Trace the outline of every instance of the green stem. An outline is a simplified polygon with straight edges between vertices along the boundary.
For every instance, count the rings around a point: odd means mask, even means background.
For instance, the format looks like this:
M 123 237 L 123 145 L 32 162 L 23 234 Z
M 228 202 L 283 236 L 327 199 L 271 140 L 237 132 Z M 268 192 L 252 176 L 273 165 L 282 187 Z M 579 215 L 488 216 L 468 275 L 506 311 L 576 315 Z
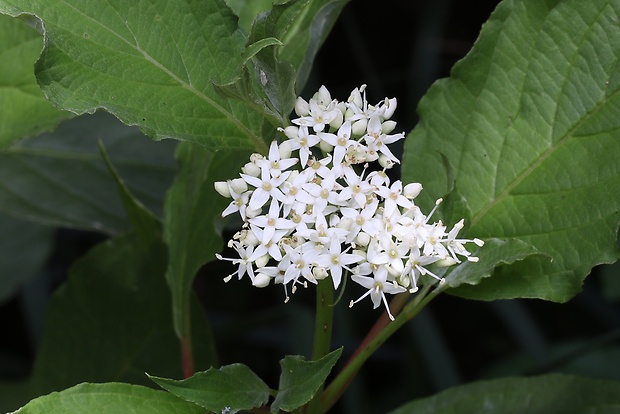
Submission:
M 431 291 L 431 285 L 424 286 L 414 299 L 407 303 L 410 296 L 402 294 L 395 297 L 390 304 L 392 313 L 396 313 L 400 308 L 404 308 L 396 317 L 394 321 L 390 321 L 386 313 L 382 315 L 369 332 L 366 337 L 342 370 L 325 390 L 322 396 L 322 401 L 323 413 L 332 407 L 353 379 L 361 367 L 370 356 L 392 335 L 401 327 L 419 313 L 430 301 L 447 287 L 447 285 L 442 285 Z
M 183 377 L 188 378 L 194 375 L 195 371 L 194 364 L 193 353 L 191 341 L 191 336 L 188 335 L 180 338 L 181 353 L 182 359 L 182 363 Z
M 318 360 L 330 352 L 333 323 L 333 309 L 334 311 L 333 300 L 334 292 L 331 279 L 327 278 L 319 281 L 317 286 L 316 313 L 312 360 Z M 306 414 L 318 414 L 322 412 L 321 407 L 321 396 L 323 389 L 322 385 L 313 398 L 308 404 L 305 410 Z

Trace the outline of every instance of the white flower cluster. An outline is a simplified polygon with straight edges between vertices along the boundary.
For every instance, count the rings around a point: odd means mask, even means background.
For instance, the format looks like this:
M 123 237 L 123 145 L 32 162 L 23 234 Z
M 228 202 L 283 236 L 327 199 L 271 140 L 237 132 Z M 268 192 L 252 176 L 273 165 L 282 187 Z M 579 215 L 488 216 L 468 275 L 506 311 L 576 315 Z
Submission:
M 246 273 L 254 286 L 265 287 L 271 282 L 283 284 L 287 301 L 289 283 L 294 294 L 297 284 L 306 285 L 331 276 L 334 289 L 338 288 L 347 272 L 352 280 L 368 290 L 350 306 L 369 295 L 376 309 L 383 302 L 392 320 L 385 293 L 416 292 L 419 277 L 424 274 L 442 280 L 428 269 L 429 265 L 449 266 L 460 262 L 459 255 L 476 262 L 464 246 L 468 241 L 482 247 L 483 241 L 459 239 L 457 235 L 463 224 L 462 219 L 450 231 L 441 221 L 430 224 L 429 220 L 435 209 L 425 216 L 413 201 L 423 188 L 418 182 L 403 186 L 400 180 L 391 183 L 385 171 L 399 162 L 387 145 L 404 138 L 402 133 L 391 134 L 397 124 L 391 118 L 396 108 L 396 99 L 387 99 L 374 106 L 367 103 L 363 86 L 353 90 L 346 103 L 333 100 L 328 90 L 323 86 L 309 102 L 299 97 L 294 108 L 298 118 L 292 120 L 293 125 L 280 130 L 287 138 L 282 143 L 272 142 L 267 156 L 253 154 L 238 178 L 215 184 L 216 191 L 233 200 L 221 216 L 238 213 L 244 222 L 243 227 L 228 244 L 240 257 L 230 259 L 217 255 L 218 259 L 232 261 L 239 269 L 224 280 L 228 281 L 236 274 L 240 280 Z M 371 162 L 377 162 L 380 167 L 370 168 Z

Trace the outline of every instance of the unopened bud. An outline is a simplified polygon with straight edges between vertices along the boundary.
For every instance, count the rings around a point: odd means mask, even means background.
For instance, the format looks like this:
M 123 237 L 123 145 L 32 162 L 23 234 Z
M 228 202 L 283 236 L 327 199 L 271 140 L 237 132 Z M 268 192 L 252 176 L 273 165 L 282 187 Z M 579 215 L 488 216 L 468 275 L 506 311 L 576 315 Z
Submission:
M 458 263 L 455 259 L 451 257 L 447 257 L 447 258 L 435 262 L 435 265 L 438 267 L 449 267 L 454 265 L 457 263 Z
M 236 193 L 241 194 L 248 190 L 247 183 L 241 178 L 237 178 L 230 181 L 230 189 Z
M 325 141 L 321 140 L 319 143 L 319 148 L 325 153 L 331 153 L 334 147 Z
M 269 285 L 271 278 L 263 273 L 257 273 L 252 281 L 252 285 L 259 288 L 263 288 Z
M 341 229 L 349 231 L 351 229 L 353 222 L 353 221 L 351 218 L 347 217 L 343 217 L 338 224 L 337 227 Z
M 279 153 L 281 158 L 283 159 L 290 158 L 292 151 L 291 145 L 290 141 L 283 141 L 278 147 Z
M 387 134 L 391 133 L 395 128 L 397 124 L 396 122 L 391 120 L 387 120 L 382 123 L 382 133 Z
M 261 256 L 254 261 L 255 264 L 257 268 L 265 267 L 269 261 L 270 260 L 270 256 L 267 254 L 262 256 Z
M 391 169 L 394 165 L 394 161 L 387 157 L 386 155 L 382 154 L 379 157 L 378 161 L 381 166 L 386 169 Z
M 321 280 L 326 278 L 330 275 L 324 267 L 315 266 L 312 270 L 313 275 L 316 280 Z
M 299 116 L 307 116 L 309 113 L 309 105 L 307 101 L 300 97 L 298 97 L 295 103 L 295 113 Z
M 228 182 L 223 181 L 219 181 L 214 183 L 214 187 L 217 192 L 224 197 L 229 198 L 231 198 L 230 188 L 229 187 Z
M 403 189 L 403 195 L 407 198 L 411 200 L 416 198 L 419 195 L 423 188 L 421 184 L 419 183 L 408 183 Z
M 365 232 L 360 232 L 356 237 L 356 244 L 362 246 L 368 246 L 368 245 L 370 242 L 370 235 Z
M 361 136 L 365 134 L 368 123 L 367 118 L 363 118 L 356 121 L 352 124 L 352 135 L 357 136 Z
M 241 168 L 242 172 L 246 174 L 254 177 L 258 177 L 260 175 L 261 171 L 260 167 L 254 163 L 250 162 L 248 163 L 247 163 Z

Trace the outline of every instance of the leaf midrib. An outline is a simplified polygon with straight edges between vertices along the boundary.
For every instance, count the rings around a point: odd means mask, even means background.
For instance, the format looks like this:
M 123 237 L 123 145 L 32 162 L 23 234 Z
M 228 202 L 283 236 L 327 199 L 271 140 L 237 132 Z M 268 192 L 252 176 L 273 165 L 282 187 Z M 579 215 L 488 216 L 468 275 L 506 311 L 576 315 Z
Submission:
M 100 27 L 114 36 L 142 55 L 145 59 L 172 79 L 181 86 L 211 106 L 219 112 L 249 138 L 256 150 L 267 153 L 267 146 L 260 137 L 258 137 L 242 123 L 230 112 L 206 95 L 197 89 L 190 83 L 185 82 L 165 66 L 149 55 L 146 51 L 139 47 L 137 40 L 135 45 L 110 28 L 70 4 L 65 0 L 61 2 L 89 21 Z M 47 36 L 48 29 L 44 28 L 45 34 Z M 128 29 L 131 33 L 131 29 L 128 26 Z M 35 17 L 42 19 L 40 16 Z M 62 27 L 57 25 L 56 27 Z
M 530 166 L 524 170 L 511 181 L 498 196 L 494 198 L 481 209 L 471 220 L 471 226 L 474 227 L 494 206 L 499 204 L 505 199 L 509 197 L 512 190 L 516 187 L 544 162 L 550 156 L 573 137 L 575 132 L 592 116 L 598 112 L 612 97 L 620 91 L 618 89 L 609 95 L 604 95 L 602 100 L 589 110 L 585 112 L 581 118 L 559 139 L 554 142 L 548 149 L 538 156 Z M 572 57 L 571 62 L 574 62 L 581 50 L 579 46 Z M 582 35 L 581 44 L 590 32 L 592 25 L 589 30 Z M 599 17 L 604 13 L 601 9 L 595 21 L 599 21 Z M 553 120 L 557 120 L 557 105 Z M 551 127 L 551 131 L 554 131 L 555 123 Z M 569 71 L 575 66 L 570 65 Z M 563 81 L 564 86 L 566 83 L 566 77 Z M 614 62 L 618 63 L 618 56 Z M 497 176 L 494 181 L 497 182 Z M 560 91 L 564 90 L 563 86 Z M 612 67 L 616 67 L 615 63 Z

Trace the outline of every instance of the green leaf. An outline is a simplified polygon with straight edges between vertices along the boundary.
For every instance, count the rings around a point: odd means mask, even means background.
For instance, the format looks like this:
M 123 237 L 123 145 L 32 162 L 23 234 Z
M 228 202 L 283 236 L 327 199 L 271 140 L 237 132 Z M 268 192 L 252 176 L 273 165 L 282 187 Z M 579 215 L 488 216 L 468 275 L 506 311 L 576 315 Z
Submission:
M 8 216 L 0 214 L 0 260 L 0 303 L 12 295 L 17 288 L 40 270 L 51 252 L 54 230 L 49 227 L 27 222 Z
M 288 117 L 294 106 L 296 96 L 295 89 L 296 73 L 295 68 L 289 63 L 278 59 L 278 52 L 283 44 L 279 41 L 264 42 L 270 39 L 276 40 L 284 37 L 295 19 L 305 8 L 308 0 L 294 0 L 274 5 L 271 10 L 259 14 L 254 20 L 248 40 L 248 53 L 252 50 L 251 59 L 239 77 L 228 83 L 215 85 L 216 90 L 224 96 L 239 99 L 261 113 L 275 126 L 284 126 L 289 124 Z
M 501 265 L 511 264 L 532 255 L 540 254 L 536 248 L 518 239 L 500 240 L 502 239 L 487 239 L 483 247 L 478 250 L 475 254 L 479 259 L 477 263 L 466 261 L 460 264 L 446 276 L 445 281 L 450 287 L 454 288 L 463 285 L 477 285 L 485 278 L 491 276 L 495 268 Z M 476 289 L 471 286 L 464 286 L 463 289 Z M 456 293 L 452 288 L 449 293 Z
M 315 57 L 344 7 L 351 0 L 310 0 L 304 10 L 291 25 L 285 36 L 281 39 L 285 45 L 279 52 L 279 59 L 291 63 L 297 72 L 296 87 L 297 95 L 301 92 L 310 74 Z
M 84 383 L 61 392 L 57 392 L 35 399 L 22 408 L 15 412 L 15 414 L 109 414 L 113 413 L 134 414 L 200 414 L 204 411 L 199 407 L 179 399 L 168 393 L 157 391 L 144 387 L 120 383 L 94 384 Z
M 501 414 L 505 413 L 518 414 L 536 414 L 559 413 L 567 414 L 617 412 L 620 407 L 620 382 L 600 380 L 566 375 L 553 374 L 538 377 L 522 378 L 509 378 L 477 382 L 453 388 L 430 397 L 412 402 L 390 412 L 390 414 L 480 414 Z
M 234 413 L 238 410 L 248 410 L 265 405 L 268 400 L 270 393 L 269 387 L 249 368 L 242 364 L 231 364 L 218 369 L 212 368 L 204 372 L 199 372 L 190 378 L 180 381 L 150 376 L 153 381 L 169 392 L 187 401 L 192 402 L 210 411 L 221 412 L 228 406 Z
M 144 373 L 148 371 L 158 375 L 174 377 L 182 374 L 179 344 L 172 325 L 170 297 L 164 276 L 166 265 L 166 249 L 161 241 L 153 240 L 149 248 L 144 248 L 135 235 L 128 235 L 106 241 L 92 249 L 70 269 L 68 281 L 55 291 L 49 306 L 42 338 L 30 381 L 28 398 L 63 389 L 84 381 L 95 382 L 120 381 L 146 385 L 151 384 Z M 196 333 L 196 354 L 202 358 L 196 364 L 202 367 L 212 365 L 215 356 L 210 352 L 212 339 L 209 332 L 204 329 Z M 195 325 L 205 327 L 207 322 Z
M 226 0 L 227 4 L 239 19 L 238 25 L 247 32 L 249 32 L 253 21 L 259 13 L 270 10 L 272 4 L 272 0 Z
M 147 2 L 114 1 L 103 3 L 93 1 L 71 4 L 58 0 L 1 0 L 0 11 L 14 16 L 23 13 L 33 14 L 42 20 L 46 38 L 46 46 L 36 67 L 37 78 L 42 89 L 54 104 L 78 114 L 102 108 L 112 113 L 127 124 L 140 126 L 144 133 L 156 139 L 171 138 L 195 142 L 211 148 L 226 148 L 266 150 L 266 146 L 260 135 L 261 117 L 243 104 L 222 99 L 212 88 L 211 81 L 224 82 L 240 73 L 246 38 L 238 28 L 236 18 L 222 0 L 209 1 L 189 0 L 175 3 L 174 7 L 166 0 Z
M 465 227 L 466 236 L 487 239 L 520 240 L 547 256 L 533 256 L 509 266 L 502 266 L 477 286 L 457 291 L 463 296 L 479 299 L 526 297 L 565 301 L 577 293 L 583 280 L 595 264 L 615 262 L 620 255 L 616 242 L 620 211 L 620 166 L 616 157 L 620 150 L 620 67 L 617 62 L 620 55 L 620 3 L 614 0 L 577 1 L 504 0 L 485 26 L 471 53 L 455 66 L 449 79 L 437 82 L 418 106 L 421 122 L 406 141 L 402 180 L 420 182 L 426 187 L 419 199 L 423 209 L 430 208 L 435 200 L 455 188 L 465 197 L 471 216 Z
M 166 197 L 164 225 L 164 238 L 169 247 L 169 261 L 166 276 L 172 293 L 174 322 L 178 337 L 186 337 L 190 329 L 190 321 L 188 315 L 192 283 L 196 274 L 201 266 L 215 258 L 215 253 L 219 252 L 223 246 L 222 239 L 217 235 L 216 219 L 221 219 L 221 213 L 230 202 L 215 191 L 214 182 L 230 179 L 231 171 L 239 171 L 241 166 L 248 161 L 249 154 L 227 151 L 213 153 L 190 143 L 181 143 L 178 148 L 177 155 L 181 169 Z
M 0 210 L 11 215 L 45 224 L 115 233 L 128 229 L 126 214 L 115 184 L 103 161 L 96 140 L 101 139 L 109 154 L 111 160 L 131 191 L 148 209 L 162 215 L 164 194 L 172 182 L 177 166 L 173 157 L 175 141 L 153 142 L 145 137 L 135 128 L 125 126 L 108 114 L 98 113 L 94 115 L 82 116 L 62 123 L 55 132 L 24 140 L 5 150 L 0 150 Z
M 138 200 L 132 193 L 118 173 L 108 155 L 102 142 L 99 140 L 100 151 L 105 163 L 117 186 L 119 195 L 123 203 L 129 221 L 134 231 L 142 246 L 147 247 L 151 244 L 152 240 L 156 240 L 161 237 L 162 229 L 162 222 Z
M 8 16 L 0 15 L 0 108 L 0 148 L 4 148 L 19 139 L 53 129 L 61 120 L 72 116 L 70 112 L 61 111 L 53 107 L 38 87 L 34 74 L 34 64 L 41 51 L 43 44 L 42 36 L 26 23 Z
M 315 361 L 305 361 L 303 357 L 299 356 L 287 356 L 280 361 L 281 371 L 279 390 L 277 395 L 271 407 L 271 412 L 276 413 L 281 410 L 290 412 L 300 407 L 310 401 L 320 387 L 325 381 L 342 352 L 342 348 L 339 348 L 319 359 Z

